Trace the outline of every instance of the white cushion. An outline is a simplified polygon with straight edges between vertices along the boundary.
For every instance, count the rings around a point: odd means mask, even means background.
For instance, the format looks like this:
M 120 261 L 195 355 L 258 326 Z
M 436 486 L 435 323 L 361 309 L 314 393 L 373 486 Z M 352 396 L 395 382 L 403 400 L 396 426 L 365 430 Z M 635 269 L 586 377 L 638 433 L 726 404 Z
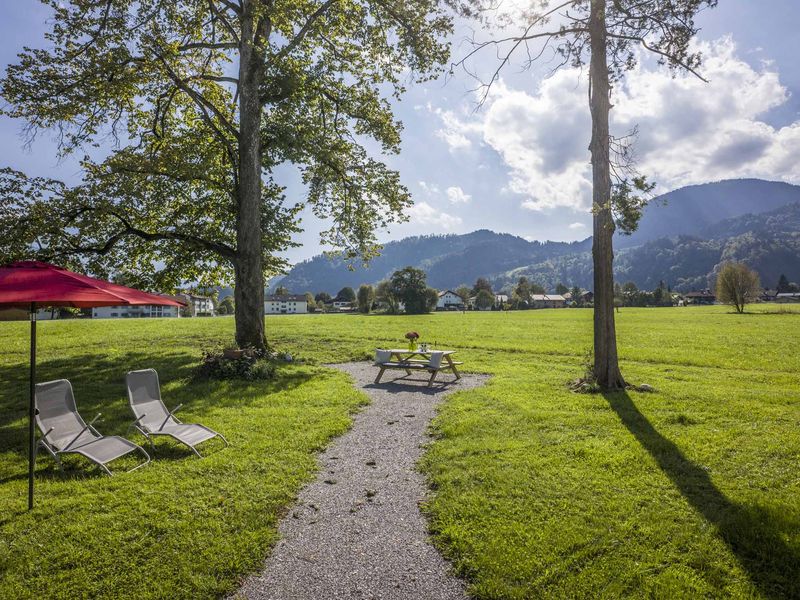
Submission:
M 433 351 L 429 360 L 428 365 L 430 368 L 437 369 L 441 368 L 442 359 L 443 359 L 444 352 L 440 351 Z

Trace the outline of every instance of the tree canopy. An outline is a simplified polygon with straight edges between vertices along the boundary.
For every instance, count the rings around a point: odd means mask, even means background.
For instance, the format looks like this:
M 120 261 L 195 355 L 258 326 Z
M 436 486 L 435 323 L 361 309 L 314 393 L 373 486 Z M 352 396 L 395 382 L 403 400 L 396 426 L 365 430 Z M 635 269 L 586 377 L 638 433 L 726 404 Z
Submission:
M 494 305 L 495 299 L 494 295 L 489 291 L 485 289 L 481 289 L 477 294 L 475 298 L 475 304 L 476 308 L 481 309 L 486 309 L 490 308 Z
M 717 277 L 716 288 L 717 300 L 730 305 L 740 314 L 744 312 L 746 304 L 750 303 L 756 300 L 761 290 L 759 275 L 743 263 L 729 262 L 722 266 Z
M 354 290 L 350 287 L 347 286 L 339 290 L 334 300 L 341 302 L 354 302 L 356 299 L 356 294 Z
M 375 293 L 374 288 L 370 285 L 362 284 L 359 288 L 357 293 L 358 307 L 359 312 L 366 314 L 370 313 L 372 309 L 372 305 L 375 299 Z
M 485 290 L 492 294 L 493 292 L 491 284 L 487 279 L 483 277 L 479 277 L 476 281 L 474 285 L 472 290 L 473 294 L 478 294 L 480 290 Z
M 442 39 L 450 30 L 450 19 L 436 0 L 411 0 L 401 3 L 325 0 L 274 2 L 267 0 L 44 0 L 52 10 L 46 48 L 25 48 L 0 82 L 4 114 L 25 121 L 30 136 L 41 130 L 55 130 L 62 155 L 112 145 L 106 159 L 83 159 L 83 180 L 76 186 L 6 170 L 1 177 L 0 258 L 7 260 L 31 255 L 76 264 L 98 275 L 124 268 L 153 286 L 174 287 L 186 280 L 236 284 L 237 342 L 263 346 L 263 274 L 279 271 L 285 263 L 275 255 L 290 245 L 298 227 L 297 215 L 304 203 L 331 224 L 320 240 L 350 257 L 371 257 L 377 248 L 373 231 L 403 218 L 411 199 L 398 174 L 373 155 L 399 151 L 401 124 L 394 118 L 388 98 L 401 96 L 406 78 L 421 80 L 437 75 L 449 51 Z M 285 199 L 283 183 L 276 179 L 276 168 L 285 163 L 298 167 L 307 190 L 304 198 Z
M 409 266 L 401 270 L 394 272 L 390 280 L 388 292 L 405 306 L 405 312 L 412 314 L 420 314 L 431 312 L 436 306 L 437 295 L 435 290 L 427 287 L 426 280 L 426 272 Z

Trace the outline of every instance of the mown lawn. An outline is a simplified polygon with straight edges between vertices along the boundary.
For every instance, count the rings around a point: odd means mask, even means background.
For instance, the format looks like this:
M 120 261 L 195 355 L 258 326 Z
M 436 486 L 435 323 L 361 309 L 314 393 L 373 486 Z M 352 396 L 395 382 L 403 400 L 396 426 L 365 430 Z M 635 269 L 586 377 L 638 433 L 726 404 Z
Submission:
M 426 507 L 436 543 L 470 582 L 472 594 L 481 598 L 595 597 L 800 597 L 800 314 L 731 314 L 721 307 L 671 309 L 624 309 L 618 314 L 620 350 L 627 379 L 653 385 L 658 392 L 591 396 L 567 392 L 563 382 L 580 374 L 591 339 L 591 311 L 567 310 L 395 317 L 351 315 L 268 317 L 268 335 L 279 347 L 318 363 L 369 357 L 376 345 L 398 345 L 406 330 L 416 329 L 426 341 L 458 349 L 467 369 L 495 375 L 485 388 L 450 396 L 434 425 L 435 440 L 421 464 L 436 492 Z M 202 421 L 226 434 L 233 445 L 200 461 L 164 442 L 150 467 L 114 478 L 102 477 L 73 459 L 66 479 L 43 457 L 38 466 L 38 506 L 32 514 L 25 513 L 24 419 L 27 334 L 26 323 L 0 323 L 0 569 L 0 596 L 214 597 L 234 589 L 237 577 L 258 567 L 274 541 L 276 520 L 297 491 L 313 474 L 315 452 L 349 425 L 349 413 L 364 401 L 339 374 L 311 365 L 285 367 L 278 381 L 268 384 L 200 384 L 186 379 L 202 348 L 231 339 L 232 320 L 222 318 L 125 322 L 113 321 L 40 323 L 40 380 L 69 376 L 85 417 L 103 411 L 102 432 L 124 434 L 128 423 L 123 380 L 126 370 L 148 366 L 158 368 L 168 406 L 183 402 L 182 417 Z
M 39 322 L 39 381 L 65 377 L 71 379 L 78 407 L 87 421 L 100 411 L 104 417 L 95 425 L 102 433 L 124 435 L 131 420 L 124 384 L 126 370 L 151 366 L 159 371 L 166 405 L 184 404 L 179 415 L 185 422 L 201 422 L 225 434 L 232 446 L 226 449 L 207 441 L 209 455 L 202 460 L 168 441 L 158 442 L 154 462 L 140 470 L 107 478 L 78 458 L 67 458 L 68 474 L 62 477 L 49 458 L 42 454 L 37 465 L 37 498 L 34 512 L 26 512 L 25 408 L 27 400 L 27 323 L 0 323 L 0 521 L 0 598 L 212 598 L 234 591 L 237 577 L 258 568 L 276 539 L 276 523 L 299 489 L 316 471 L 315 455 L 330 438 L 347 430 L 351 412 L 365 401 L 344 375 L 317 366 L 286 366 L 277 381 L 266 383 L 192 383 L 187 379 L 203 347 L 232 339 L 232 319 L 212 319 L 58 322 Z

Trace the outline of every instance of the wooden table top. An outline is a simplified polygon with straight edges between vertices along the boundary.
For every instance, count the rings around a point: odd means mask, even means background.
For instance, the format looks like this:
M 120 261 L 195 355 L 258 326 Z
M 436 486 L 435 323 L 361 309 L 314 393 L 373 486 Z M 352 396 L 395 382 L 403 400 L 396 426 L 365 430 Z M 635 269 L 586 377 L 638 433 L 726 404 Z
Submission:
M 426 351 L 418 350 L 411 350 L 407 349 L 391 349 L 387 351 L 393 354 L 413 354 L 428 355 L 434 352 L 441 352 L 445 355 L 457 353 L 455 350 L 435 350 L 429 349 Z

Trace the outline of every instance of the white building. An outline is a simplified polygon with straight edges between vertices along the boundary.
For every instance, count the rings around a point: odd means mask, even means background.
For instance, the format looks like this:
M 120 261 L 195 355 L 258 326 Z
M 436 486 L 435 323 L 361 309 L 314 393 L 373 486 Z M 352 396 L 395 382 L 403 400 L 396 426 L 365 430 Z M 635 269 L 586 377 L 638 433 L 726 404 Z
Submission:
M 188 305 L 186 307 L 189 316 L 215 316 L 215 311 L 213 301 L 210 297 L 202 296 L 189 293 L 182 293 L 177 296 Z
M 776 296 L 776 301 L 780 303 L 795 303 L 800 302 L 800 293 L 793 292 L 795 293 L 778 293 Z
M 344 311 L 353 310 L 353 303 L 348 301 L 334 301 L 332 304 L 333 308 Z
M 283 296 L 269 295 L 265 299 L 264 308 L 265 314 L 300 314 L 308 312 L 308 305 L 305 295 L 287 295 Z
M 437 310 L 463 310 L 465 303 L 463 298 L 451 290 L 447 290 L 438 292 Z
M 176 318 L 180 316 L 180 307 L 174 306 L 138 305 L 125 305 L 123 306 L 112 306 L 92 308 L 92 318 Z

